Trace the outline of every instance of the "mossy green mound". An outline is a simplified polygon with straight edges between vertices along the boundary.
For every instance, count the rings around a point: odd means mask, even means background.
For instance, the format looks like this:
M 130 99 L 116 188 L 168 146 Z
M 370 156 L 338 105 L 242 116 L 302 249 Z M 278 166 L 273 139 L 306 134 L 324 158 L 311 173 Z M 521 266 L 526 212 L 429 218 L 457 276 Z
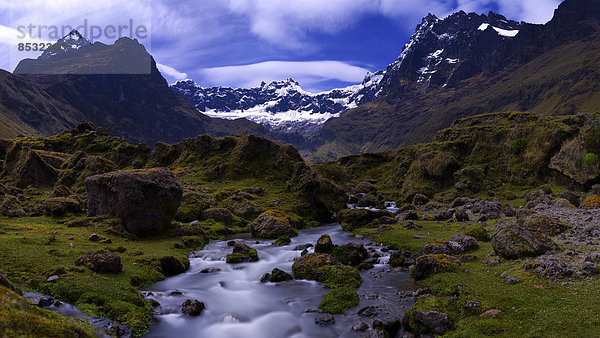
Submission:
M 77 319 L 64 317 L 56 313 L 46 310 L 40 308 L 31 304 L 25 299 L 15 292 L 5 287 L 0 285 L 0 336 L 5 337 L 97 337 L 95 330 L 91 328 L 87 322 Z
M 284 235 L 279 237 L 274 241 L 273 245 L 277 246 L 281 246 L 285 245 L 290 244 L 291 240 L 288 236 Z
M 293 263 L 292 270 L 295 277 L 301 279 L 307 279 L 316 280 L 316 272 L 318 268 L 329 265 L 340 265 L 341 263 L 334 257 L 330 255 L 321 253 L 311 253 L 304 256 L 300 257 Z
M 351 288 L 343 287 L 331 291 L 324 295 L 323 300 L 320 302 L 319 307 L 323 312 L 333 314 L 343 314 L 349 309 L 358 305 L 359 303 L 359 295 Z
M 335 266 L 325 266 L 317 268 L 315 274 L 317 282 L 320 282 L 326 286 L 332 288 L 346 287 L 355 289 L 359 288 L 363 281 L 359 271 L 352 267 L 344 265 L 337 265 Z
M 465 230 L 466 235 L 474 237 L 476 240 L 484 242 L 488 242 L 490 241 L 490 237 L 486 230 L 482 225 L 478 224 L 468 226 Z

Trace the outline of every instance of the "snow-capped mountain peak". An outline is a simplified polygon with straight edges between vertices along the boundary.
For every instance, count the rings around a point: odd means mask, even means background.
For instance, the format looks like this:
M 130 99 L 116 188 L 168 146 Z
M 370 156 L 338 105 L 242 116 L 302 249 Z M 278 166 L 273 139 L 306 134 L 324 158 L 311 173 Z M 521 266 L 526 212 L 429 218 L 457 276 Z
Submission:
M 324 122 L 362 104 L 375 100 L 380 91 L 379 85 L 384 75 L 383 70 L 375 73 L 368 73 L 362 83 L 344 88 L 338 88 L 325 92 L 313 93 L 305 91 L 298 82 L 290 78 L 281 81 L 263 82 L 257 87 L 247 88 L 213 87 L 205 88 L 189 80 L 184 80 L 174 83 L 171 88 L 188 100 L 202 113 L 212 117 L 230 119 L 245 118 L 261 124 L 273 131 L 287 133 L 297 133 L 307 137 L 318 131 Z
M 383 79 L 384 87 L 392 83 L 396 77 L 400 77 L 417 82 L 424 91 L 431 87 L 443 87 L 455 84 L 463 72 L 455 72 L 466 61 L 478 64 L 484 64 L 489 61 L 484 58 L 491 58 L 490 50 L 503 43 L 505 39 L 513 38 L 518 34 L 521 28 L 521 23 L 507 19 L 501 15 L 490 12 L 486 15 L 481 15 L 459 11 L 443 19 L 438 18 L 432 14 L 427 15 L 416 28 L 408 43 L 404 46 L 400 55 L 395 62 L 389 65 L 385 78 Z M 473 67 L 465 65 L 465 72 L 475 71 Z
M 66 53 L 73 51 L 78 50 L 83 47 L 91 45 L 91 42 L 83 37 L 77 30 L 73 29 L 69 34 L 60 39 L 53 45 L 47 49 L 43 52 L 39 59 L 46 59 L 59 54 Z

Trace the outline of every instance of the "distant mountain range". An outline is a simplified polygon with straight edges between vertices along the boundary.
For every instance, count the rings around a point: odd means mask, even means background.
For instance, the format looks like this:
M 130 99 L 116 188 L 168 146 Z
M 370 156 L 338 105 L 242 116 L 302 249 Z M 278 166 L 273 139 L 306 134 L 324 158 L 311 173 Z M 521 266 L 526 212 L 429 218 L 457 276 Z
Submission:
M 263 82 L 260 86 L 246 89 L 242 88 L 216 87 L 203 88 L 191 80 L 178 81 L 170 87 L 188 100 L 201 112 L 209 116 L 230 119 L 245 118 L 260 124 L 275 132 L 284 133 L 297 133 L 305 137 L 309 137 L 315 134 L 324 122 L 360 105 L 373 101 L 381 91 L 380 83 L 384 75 L 383 70 L 374 74 L 368 73 L 361 84 L 319 93 L 312 93 L 304 91 L 297 82 L 292 79 L 267 83 Z
M 13 74 L 0 71 L 0 138 L 32 133 L 47 135 L 76 126 L 79 120 L 87 119 L 134 143 L 177 142 L 184 138 L 204 133 L 216 136 L 246 132 L 293 144 L 316 161 L 330 160 L 343 155 L 385 150 L 430 140 L 436 132 L 449 126 L 456 119 L 488 112 L 527 111 L 550 115 L 600 111 L 600 0 L 564 0 L 551 21 L 543 26 L 513 21 L 492 12 L 486 15 L 458 12 L 442 19 L 430 14 L 418 25 L 408 44 L 403 47 L 399 57 L 384 70 L 368 75 L 361 84 L 320 93 L 305 92 L 295 80 L 277 81 L 246 89 L 222 87 L 205 88 L 189 80 L 177 82 L 169 87 L 157 69 L 155 61 L 137 41 L 126 38 L 117 40 L 113 45 L 90 43 L 74 30 L 37 59 L 22 60 Z

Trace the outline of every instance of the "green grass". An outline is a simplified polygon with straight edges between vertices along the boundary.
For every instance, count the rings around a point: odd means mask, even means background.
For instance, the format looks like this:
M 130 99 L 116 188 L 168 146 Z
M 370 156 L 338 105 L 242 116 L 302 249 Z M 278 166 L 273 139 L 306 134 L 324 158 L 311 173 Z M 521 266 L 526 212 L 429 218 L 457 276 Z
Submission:
M 96 333 L 86 321 L 81 320 L 74 318 L 67 318 L 50 311 L 42 309 L 33 305 L 16 293 L 3 286 L 0 286 L 0 336 L 7 337 L 96 337 Z
M 111 227 L 102 222 L 98 223 L 98 227 L 68 228 L 61 222 L 71 218 L 57 219 L 43 217 L 14 219 L 0 218 L 0 242 L 2 246 L 0 253 L 0 262 L 9 279 L 25 290 L 46 293 L 64 301 L 76 304 L 87 314 L 118 320 L 131 327 L 135 335 L 139 335 L 145 332 L 149 324 L 147 317 L 150 313 L 150 307 L 139 294 L 138 288 L 151 284 L 164 278 L 160 272 L 157 259 L 166 256 L 174 256 L 182 261 L 187 260 L 188 249 L 182 248 L 180 239 L 169 234 L 163 236 L 137 240 L 131 240 L 119 237 L 110 232 Z M 75 260 L 88 251 L 104 249 L 116 251 L 118 247 L 126 248 L 125 252 L 119 253 L 123 264 L 123 272 L 116 274 L 99 274 L 75 265 Z M 109 237 L 113 244 L 103 244 L 92 242 L 86 239 L 93 233 L 97 233 Z M 61 277 L 56 283 L 46 283 L 47 276 L 57 274 Z M 203 237 L 204 242 L 210 239 Z
M 434 310 L 449 313 L 453 329 L 445 335 L 452 337 L 475 337 L 479 336 L 532 337 L 596 336 L 600 320 L 600 304 L 596 301 L 600 295 L 600 279 L 596 276 L 586 280 L 575 280 L 567 285 L 551 283 L 546 279 L 539 278 L 523 269 L 523 260 L 510 261 L 502 260 L 500 264 L 484 265 L 489 255 L 495 254 L 490 243 L 480 242 L 480 248 L 466 255 L 475 257 L 470 260 L 462 262 L 459 268 L 453 271 L 430 276 L 418 283 L 430 288 L 437 297 L 433 298 L 424 297 L 418 298 L 413 308 L 423 311 Z M 397 226 L 370 237 L 379 242 L 398 248 L 407 249 L 416 253 L 425 242 L 449 238 L 453 234 L 462 232 L 462 224 L 441 225 L 434 222 L 415 222 L 423 227 L 422 231 L 407 230 Z M 488 309 L 498 309 L 503 312 L 496 318 L 481 319 L 480 315 Z M 521 283 L 511 285 L 506 283 L 503 277 L 508 275 L 522 279 Z M 482 304 L 474 309 L 467 309 L 466 304 L 470 301 L 478 301 Z M 413 239 L 415 232 L 427 235 L 426 239 Z M 362 228 L 355 233 L 368 234 L 371 229 Z

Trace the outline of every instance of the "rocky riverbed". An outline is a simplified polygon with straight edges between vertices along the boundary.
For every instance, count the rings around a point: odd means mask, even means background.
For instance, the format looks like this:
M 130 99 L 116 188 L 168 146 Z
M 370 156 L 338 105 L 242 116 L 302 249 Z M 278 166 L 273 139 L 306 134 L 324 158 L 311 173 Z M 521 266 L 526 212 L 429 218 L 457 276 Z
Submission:
M 309 337 L 368 336 L 375 326 L 387 325 L 392 330 L 399 331 L 401 318 L 413 303 L 413 292 L 417 287 L 409 281 L 408 271 L 390 268 L 387 262 L 390 253 L 386 248 L 365 240 L 354 238 L 337 224 L 325 226 L 303 230 L 286 245 L 274 246 L 272 241 L 255 240 L 248 237 L 236 237 L 237 242 L 241 241 L 257 250 L 260 261 L 236 264 L 227 264 L 224 257 L 231 252 L 230 239 L 210 242 L 203 250 L 192 253 L 190 257 L 191 267 L 186 273 L 166 279 L 145 290 L 143 295 L 156 302 L 156 313 L 159 323 L 151 327 L 148 337 L 180 336 L 243 337 Z M 261 282 L 261 277 L 275 268 L 291 273 L 294 259 L 301 256 L 303 250 L 305 255 L 314 251 L 314 247 L 306 248 L 308 244 L 315 244 L 323 234 L 329 234 L 334 244 L 341 245 L 351 242 L 361 243 L 378 261 L 372 269 L 361 272 L 361 276 L 364 281 L 357 291 L 361 303 L 344 314 L 331 316 L 320 313 L 319 306 L 322 296 L 330 290 L 317 281 L 303 280 L 291 280 L 277 283 Z M 200 316 L 194 317 L 181 313 L 182 305 L 188 299 L 202 301 L 206 308 Z

